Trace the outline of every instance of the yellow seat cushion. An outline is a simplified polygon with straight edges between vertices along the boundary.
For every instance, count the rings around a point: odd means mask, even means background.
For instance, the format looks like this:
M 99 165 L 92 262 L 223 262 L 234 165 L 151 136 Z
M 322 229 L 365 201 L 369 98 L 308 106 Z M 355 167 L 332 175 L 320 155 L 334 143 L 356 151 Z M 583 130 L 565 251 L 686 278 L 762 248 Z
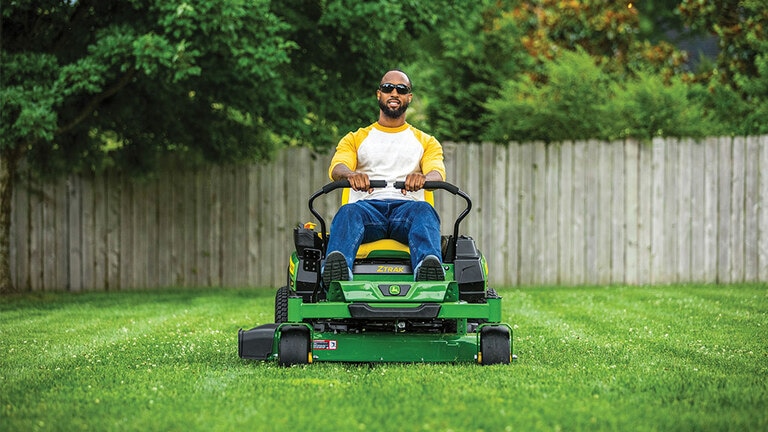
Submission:
M 358 250 L 356 258 L 360 259 L 364 258 L 385 257 L 410 258 L 409 246 L 392 239 L 384 239 L 362 244 Z

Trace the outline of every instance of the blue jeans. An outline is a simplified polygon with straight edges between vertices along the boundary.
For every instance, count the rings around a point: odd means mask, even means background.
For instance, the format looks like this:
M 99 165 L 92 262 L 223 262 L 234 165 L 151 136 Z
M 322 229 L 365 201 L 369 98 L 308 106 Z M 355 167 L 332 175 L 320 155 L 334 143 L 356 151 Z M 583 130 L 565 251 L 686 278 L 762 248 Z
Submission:
M 413 269 L 428 255 L 433 255 L 442 260 L 441 247 L 440 218 L 430 203 L 422 201 L 398 200 L 361 200 L 342 206 L 332 220 L 327 252 L 339 251 L 346 257 L 348 266 L 352 269 L 356 253 L 361 244 L 387 238 L 393 239 L 409 246 Z

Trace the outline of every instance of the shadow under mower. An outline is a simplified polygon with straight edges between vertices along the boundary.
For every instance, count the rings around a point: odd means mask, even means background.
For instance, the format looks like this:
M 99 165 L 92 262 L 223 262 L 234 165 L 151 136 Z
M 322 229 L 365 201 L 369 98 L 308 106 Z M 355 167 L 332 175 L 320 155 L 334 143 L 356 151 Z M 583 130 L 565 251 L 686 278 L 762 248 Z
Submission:
M 309 210 L 320 222 L 320 232 L 314 231 L 314 223 L 294 229 L 295 250 L 290 258 L 287 285 L 278 289 L 275 301 L 275 322 L 246 330 L 240 329 L 238 335 L 239 356 L 246 359 L 275 360 L 281 365 L 308 364 L 316 361 L 347 362 L 475 362 L 483 365 L 508 364 L 512 358 L 512 331 L 509 325 L 501 322 L 501 299 L 493 289 L 487 287 L 487 265 L 471 237 L 459 236 L 459 226 L 472 207 L 470 196 L 448 182 L 426 182 L 425 189 L 446 191 L 465 199 L 466 207 L 454 222 L 453 235 L 442 237 L 442 260 L 446 278 L 442 281 L 415 282 L 409 254 L 399 243 L 384 239 L 384 249 L 374 248 L 363 258 L 359 252 L 354 264 L 352 281 L 335 281 L 323 287 L 321 272 L 327 249 L 326 222 L 313 206 L 316 198 L 342 188 L 349 188 L 349 181 L 343 180 L 327 184 L 311 196 L 308 202 Z M 386 181 L 371 181 L 371 186 L 377 188 L 387 187 Z M 393 186 L 402 190 L 404 182 L 395 182 Z

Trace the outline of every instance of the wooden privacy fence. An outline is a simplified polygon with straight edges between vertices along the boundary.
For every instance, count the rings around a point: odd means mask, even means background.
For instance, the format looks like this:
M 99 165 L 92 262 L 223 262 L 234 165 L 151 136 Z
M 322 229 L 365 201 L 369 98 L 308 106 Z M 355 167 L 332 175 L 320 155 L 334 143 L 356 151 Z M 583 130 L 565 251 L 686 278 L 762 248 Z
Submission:
M 475 238 L 489 265 L 493 286 L 557 284 L 660 284 L 680 282 L 768 282 L 768 136 L 691 140 L 655 139 L 651 144 L 634 141 L 507 144 L 444 144 L 449 180 L 473 196 L 473 210 L 460 231 Z M 292 228 L 311 219 L 306 203 L 310 194 L 327 182 L 328 155 L 316 155 L 301 147 L 282 150 L 271 163 L 187 171 L 167 170 L 151 180 L 133 181 L 115 173 L 98 176 L 72 176 L 54 184 L 44 184 L 23 175 L 14 192 L 11 237 L 12 277 L 19 288 L 31 290 L 108 290 L 161 287 L 240 286 L 278 287 L 285 283 L 288 257 L 292 249 Z M 437 207 L 443 219 L 442 231 L 448 233 L 464 202 L 445 192 L 437 194 Z M 329 222 L 338 205 L 338 195 L 315 201 Z

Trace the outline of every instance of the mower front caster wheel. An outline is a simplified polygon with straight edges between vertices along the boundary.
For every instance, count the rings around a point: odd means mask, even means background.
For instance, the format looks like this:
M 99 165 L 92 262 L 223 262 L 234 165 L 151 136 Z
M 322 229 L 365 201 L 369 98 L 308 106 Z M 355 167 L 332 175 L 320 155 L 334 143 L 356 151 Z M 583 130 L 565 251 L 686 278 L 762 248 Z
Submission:
M 310 341 L 309 330 L 303 326 L 297 326 L 293 327 L 282 327 L 278 348 L 278 363 L 282 366 L 288 366 L 312 363 L 312 355 L 310 347 Z
M 511 339 L 509 329 L 505 326 L 485 326 L 481 328 L 480 339 L 480 351 L 478 355 L 478 363 L 483 365 L 504 364 L 509 364 L 511 360 Z

